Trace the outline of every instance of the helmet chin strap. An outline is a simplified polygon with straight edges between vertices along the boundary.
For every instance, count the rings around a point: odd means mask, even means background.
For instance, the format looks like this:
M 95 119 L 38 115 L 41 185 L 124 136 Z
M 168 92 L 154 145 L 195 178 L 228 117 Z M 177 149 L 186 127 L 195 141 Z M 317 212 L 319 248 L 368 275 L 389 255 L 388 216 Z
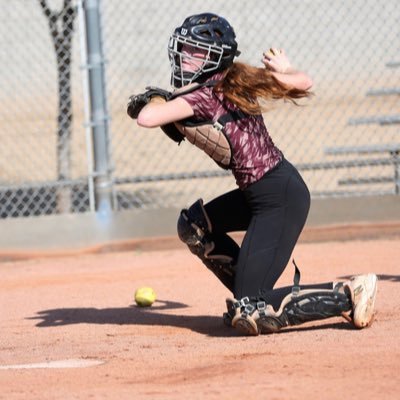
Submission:
M 176 88 L 180 88 L 185 86 L 193 82 L 195 77 L 195 73 L 182 71 L 177 72 L 179 73 L 172 73 L 171 78 L 171 84 Z
M 172 75 L 171 84 L 177 89 L 185 86 L 195 82 L 196 83 L 203 83 L 205 82 L 216 73 L 221 71 L 223 69 L 219 69 L 214 71 L 203 73 L 201 74 L 196 77 L 194 77 L 195 73 L 185 72 L 180 76 L 184 78 L 183 79 L 179 79 L 176 74 Z
M 212 76 L 221 70 L 222 69 L 218 69 L 213 71 L 204 73 L 199 75 L 196 79 L 192 80 L 194 81 L 192 82 L 203 83 L 209 79 Z

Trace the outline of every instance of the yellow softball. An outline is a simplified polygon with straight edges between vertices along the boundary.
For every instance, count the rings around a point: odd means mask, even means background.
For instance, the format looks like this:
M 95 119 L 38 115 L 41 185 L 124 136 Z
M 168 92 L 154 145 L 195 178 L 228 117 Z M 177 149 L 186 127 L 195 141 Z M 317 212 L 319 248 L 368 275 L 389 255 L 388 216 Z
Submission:
M 154 290 L 150 287 L 141 287 L 136 290 L 135 295 L 135 301 L 138 306 L 143 307 L 148 307 L 152 305 L 156 299 L 156 294 Z

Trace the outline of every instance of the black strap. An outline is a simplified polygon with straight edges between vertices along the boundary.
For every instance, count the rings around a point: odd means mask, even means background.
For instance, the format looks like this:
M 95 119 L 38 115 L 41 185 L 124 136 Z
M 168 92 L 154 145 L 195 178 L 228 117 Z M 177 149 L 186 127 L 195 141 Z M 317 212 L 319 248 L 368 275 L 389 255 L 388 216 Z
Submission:
M 176 91 L 171 95 L 170 100 L 180 96 L 185 95 L 199 89 L 203 87 L 213 87 L 220 81 L 216 80 L 212 80 L 202 83 L 197 83 L 194 85 L 193 85 L 185 90 L 180 92 L 178 91 Z
M 292 261 L 295 267 L 294 284 L 292 288 L 292 298 L 297 296 L 300 291 L 300 271 L 295 262 L 294 259 Z
M 237 121 L 248 117 L 249 116 L 240 110 L 234 110 L 236 111 L 231 111 L 227 113 L 222 115 L 218 120 L 217 122 L 224 126 L 227 124 L 225 123 Z

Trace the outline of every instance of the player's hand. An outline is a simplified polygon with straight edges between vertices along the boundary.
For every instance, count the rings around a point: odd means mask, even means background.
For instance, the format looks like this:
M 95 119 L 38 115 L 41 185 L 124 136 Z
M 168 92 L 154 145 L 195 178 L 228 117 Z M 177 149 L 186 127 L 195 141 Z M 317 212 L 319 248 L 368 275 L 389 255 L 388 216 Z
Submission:
M 292 66 L 283 49 L 272 48 L 267 51 L 263 53 L 263 57 L 262 61 L 266 68 L 272 71 L 284 74 L 292 70 Z

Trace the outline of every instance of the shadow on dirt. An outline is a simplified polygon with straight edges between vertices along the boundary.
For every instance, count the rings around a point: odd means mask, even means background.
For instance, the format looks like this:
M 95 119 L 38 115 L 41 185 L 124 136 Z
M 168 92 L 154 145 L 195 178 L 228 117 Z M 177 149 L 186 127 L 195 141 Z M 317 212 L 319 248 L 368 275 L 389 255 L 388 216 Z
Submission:
M 230 336 L 234 336 L 234 330 L 223 325 L 222 317 L 199 315 L 196 316 L 188 315 L 165 314 L 159 311 L 168 310 L 188 308 L 188 305 L 176 302 L 157 300 L 152 307 L 139 307 L 135 305 L 123 308 L 106 308 L 102 309 L 92 308 L 62 308 L 39 311 L 36 316 L 27 319 L 38 320 L 37 327 L 52 327 L 83 323 L 90 324 L 140 325 L 169 326 L 191 330 L 206 335 L 219 337 Z
M 27 318 L 31 320 L 39 320 L 36 326 L 41 328 L 48 327 L 53 327 L 84 323 L 89 324 L 141 325 L 170 326 L 184 329 L 188 329 L 198 333 L 212 337 L 236 337 L 241 335 L 238 331 L 223 324 L 222 317 L 199 315 L 195 316 L 191 315 L 187 315 L 165 314 L 157 311 L 176 309 L 180 309 L 190 307 L 182 303 L 167 301 L 157 300 L 153 306 L 144 308 L 133 305 L 129 307 L 121 308 L 107 308 L 103 309 L 91 308 L 62 308 L 39 311 L 36 316 Z M 314 326 L 310 326 L 287 328 L 278 333 L 280 334 L 296 331 L 309 331 L 327 329 L 353 329 L 351 325 L 345 322 L 340 322 Z
M 382 274 L 378 274 L 378 280 L 384 281 L 399 282 L 400 282 L 400 275 L 392 275 Z M 338 278 L 346 280 L 349 279 L 354 275 L 345 275 L 347 276 L 342 276 Z

